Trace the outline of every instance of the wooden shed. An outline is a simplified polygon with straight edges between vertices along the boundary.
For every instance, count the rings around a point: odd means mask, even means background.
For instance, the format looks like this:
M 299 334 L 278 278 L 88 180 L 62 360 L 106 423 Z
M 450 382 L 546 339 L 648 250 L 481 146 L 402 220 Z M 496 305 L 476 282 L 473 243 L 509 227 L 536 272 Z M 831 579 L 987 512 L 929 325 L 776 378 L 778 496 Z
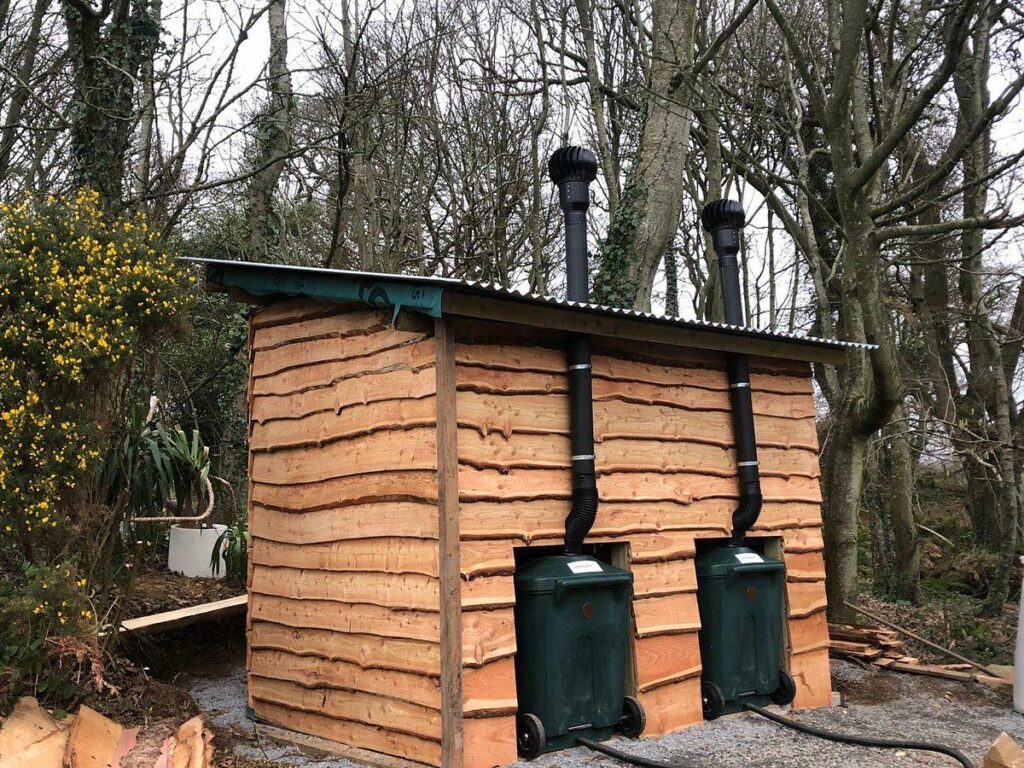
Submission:
M 816 427 L 810 363 L 839 361 L 848 343 L 675 319 L 555 300 L 454 280 L 206 261 L 208 286 L 254 304 L 250 335 L 250 547 L 248 644 L 249 699 L 256 718 L 290 729 L 425 764 L 452 768 L 497 766 L 516 761 L 513 572 L 524 550 L 560 544 L 570 496 L 567 381 L 563 339 L 568 332 L 592 335 L 594 414 L 600 512 L 588 539 L 598 556 L 633 572 L 632 632 L 626 684 L 647 709 L 647 736 L 661 735 L 702 721 L 695 554 L 701 540 L 727 537 L 737 489 L 724 353 L 748 353 L 765 504 L 753 534 L 786 563 L 785 665 L 798 683 L 797 708 L 831 704 Z

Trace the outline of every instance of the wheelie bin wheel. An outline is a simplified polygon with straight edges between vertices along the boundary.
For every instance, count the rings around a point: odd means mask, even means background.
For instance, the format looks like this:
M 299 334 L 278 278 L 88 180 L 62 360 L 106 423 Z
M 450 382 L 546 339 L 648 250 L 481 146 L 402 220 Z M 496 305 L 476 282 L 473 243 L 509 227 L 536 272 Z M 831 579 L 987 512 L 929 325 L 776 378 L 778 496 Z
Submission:
M 779 675 L 779 687 L 770 695 L 771 702 L 777 705 L 784 705 L 792 703 L 795 697 L 796 691 L 796 685 L 792 676 L 784 670 L 780 670 Z
M 519 755 L 527 759 L 533 759 L 539 756 L 542 752 L 546 743 L 546 736 L 542 722 L 535 714 L 525 713 L 517 716 L 517 743 Z
M 712 720 L 717 718 L 723 714 L 725 709 L 725 700 L 724 695 L 720 687 L 713 682 L 703 681 L 701 687 L 704 720 Z
M 619 733 L 628 738 L 633 739 L 639 738 L 646 726 L 646 718 L 644 710 L 640 702 L 634 697 L 625 695 L 623 703 L 623 714 L 618 724 L 617 729 Z

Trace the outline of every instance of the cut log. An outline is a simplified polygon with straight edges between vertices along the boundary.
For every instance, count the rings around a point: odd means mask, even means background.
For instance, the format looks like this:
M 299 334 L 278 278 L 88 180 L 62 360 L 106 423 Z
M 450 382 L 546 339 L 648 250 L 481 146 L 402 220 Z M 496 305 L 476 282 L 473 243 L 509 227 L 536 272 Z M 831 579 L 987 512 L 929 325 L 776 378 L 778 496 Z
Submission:
M 126 729 L 114 721 L 83 705 L 78 712 L 68 738 L 64 759 L 67 768 L 120 768 L 122 760 L 135 745 L 139 728 Z M 199 763 L 199 768 L 203 768 L 203 764 Z
M 4 768 L 63 768 L 65 752 L 70 730 L 74 721 L 73 717 L 58 722 L 31 697 L 23 697 L 18 699 L 10 713 L 0 726 L 0 765 Z
M 183 723 L 164 743 L 161 757 L 154 768 L 211 768 L 214 750 L 212 743 L 214 735 L 206 726 L 201 716 L 197 716 Z
M 1024 751 L 1007 733 L 1002 732 L 984 756 L 982 768 L 1024 768 Z

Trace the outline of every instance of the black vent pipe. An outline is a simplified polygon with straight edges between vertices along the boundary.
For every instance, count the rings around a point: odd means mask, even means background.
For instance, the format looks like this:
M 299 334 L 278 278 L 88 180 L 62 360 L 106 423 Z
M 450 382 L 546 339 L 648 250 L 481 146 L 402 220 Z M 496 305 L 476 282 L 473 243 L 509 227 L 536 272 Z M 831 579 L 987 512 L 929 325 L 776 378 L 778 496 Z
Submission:
M 593 525 L 597 515 L 598 499 L 595 470 L 590 337 L 586 335 L 572 334 L 567 341 L 567 356 L 569 383 L 571 463 L 572 469 L 572 500 L 570 512 L 565 521 L 565 554 L 581 555 L 583 542 Z M 590 201 L 589 185 L 597 176 L 597 157 L 587 148 L 570 146 L 557 149 L 549 159 L 548 170 L 551 180 L 557 185 L 566 228 L 567 284 L 567 298 L 571 301 L 585 303 L 589 301 L 586 214 Z
M 729 353 L 726 358 L 740 489 L 738 506 L 733 514 L 732 544 L 743 544 L 746 533 L 757 522 L 763 501 L 757 455 L 748 360 L 746 355 Z M 745 326 L 742 306 L 737 255 L 739 251 L 739 231 L 745 223 L 744 210 L 739 202 L 730 200 L 717 200 L 706 205 L 701 215 L 702 226 L 711 234 L 713 248 L 717 256 L 724 309 L 724 322 L 736 326 Z

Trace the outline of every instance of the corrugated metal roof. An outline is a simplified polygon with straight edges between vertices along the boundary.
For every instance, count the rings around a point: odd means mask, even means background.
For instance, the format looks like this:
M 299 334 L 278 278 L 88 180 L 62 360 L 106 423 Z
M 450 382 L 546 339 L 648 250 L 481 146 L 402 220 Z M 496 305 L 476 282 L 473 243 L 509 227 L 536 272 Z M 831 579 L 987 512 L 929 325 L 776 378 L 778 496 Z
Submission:
M 557 307 L 608 316 L 635 319 L 658 324 L 698 330 L 704 330 L 767 340 L 777 340 L 833 349 L 876 349 L 876 345 L 816 337 L 797 333 L 751 328 L 707 321 L 682 318 L 595 304 L 574 302 L 552 296 L 505 288 L 491 283 L 442 277 L 378 273 L 215 259 L 181 258 L 182 261 L 206 265 L 209 281 L 231 287 L 246 289 L 248 285 L 236 284 L 224 277 L 227 272 L 265 278 L 261 283 L 269 288 L 259 292 L 263 295 L 275 294 L 324 298 L 318 287 L 322 282 L 344 280 L 377 284 L 388 284 L 410 288 L 432 288 L 448 291 L 510 301 L 523 304 Z M 428 301 L 421 306 L 409 301 L 403 301 L 403 306 L 409 306 L 439 317 L 441 310 L 439 300 L 435 305 Z

